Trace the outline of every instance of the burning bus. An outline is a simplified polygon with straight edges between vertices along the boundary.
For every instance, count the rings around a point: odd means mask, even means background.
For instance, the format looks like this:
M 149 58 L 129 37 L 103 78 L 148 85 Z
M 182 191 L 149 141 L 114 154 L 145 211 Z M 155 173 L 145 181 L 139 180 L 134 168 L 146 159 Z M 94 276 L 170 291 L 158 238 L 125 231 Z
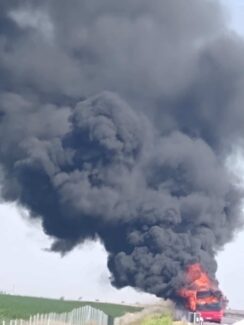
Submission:
M 203 320 L 221 323 L 224 314 L 224 310 L 226 306 L 227 301 L 220 290 L 218 288 L 217 284 L 211 280 L 206 272 L 202 268 L 200 264 L 194 264 L 189 266 L 186 271 L 186 286 L 178 292 L 179 296 L 183 299 L 185 307 L 190 311 L 199 313 L 203 319 Z

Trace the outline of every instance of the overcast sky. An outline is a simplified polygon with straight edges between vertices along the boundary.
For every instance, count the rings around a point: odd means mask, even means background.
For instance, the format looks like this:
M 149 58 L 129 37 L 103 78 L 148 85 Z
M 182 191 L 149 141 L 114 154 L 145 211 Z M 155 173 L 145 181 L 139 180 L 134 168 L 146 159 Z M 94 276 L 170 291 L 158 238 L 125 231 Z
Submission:
M 244 13 L 244 1 L 242 0 L 221 0 L 228 10 L 231 22 L 232 27 L 236 30 L 242 34 L 244 34 L 244 25 L 243 21 Z
M 242 292 L 243 292 L 244 288 L 243 276 L 244 272 L 244 233 L 243 231 L 237 234 L 234 241 L 226 245 L 224 251 L 219 254 L 218 259 L 218 271 L 217 275 L 220 282 L 221 287 L 229 298 L 231 307 L 236 308 L 244 309 L 244 304 Z M 228 11 L 230 24 L 234 30 L 238 32 L 239 34 L 244 35 L 244 0 L 222 0 Z M 239 173 L 244 175 L 244 169 L 241 157 L 238 157 L 235 166 Z
M 89 243 L 72 251 L 68 256 L 62 258 L 57 254 L 49 253 L 44 250 L 50 246 L 51 241 L 42 231 L 39 224 L 31 225 L 25 216 L 25 212 L 19 210 L 15 205 L 0 204 L 1 221 L 0 236 L 0 246 L 1 266 L 0 270 L 1 290 L 13 293 L 27 295 L 57 297 L 63 296 L 76 299 L 80 296 L 87 300 L 100 299 L 106 301 L 115 301 L 119 302 L 123 300 L 127 302 L 146 301 L 152 301 L 154 297 L 144 294 L 140 294 L 131 289 L 116 290 L 109 284 L 109 273 L 106 266 L 106 253 L 101 244 L 97 243 Z M 243 276 L 244 272 L 244 233 L 239 233 L 233 242 L 227 245 L 224 251 L 219 254 L 218 259 L 219 264 L 218 277 L 222 288 L 230 300 L 230 306 L 236 308 L 244 308 L 243 292 L 244 288 Z M 233 28 L 244 35 L 244 0 L 223 0 L 230 14 L 230 23 Z M 238 160 L 238 169 L 244 172 L 242 165 Z
M 88 243 L 82 247 L 74 249 L 71 253 L 63 258 L 58 254 L 50 253 L 44 250 L 50 247 L 51 241 L 48 237 L 44 235 L 39 224 L 30 224 L 29 220 L 27 221 L 25 212 L 20 210 L 14 205 L 1 204 L 0 209 L 0 214 L 2 219 L 0 233 L 0 246 L 1 266 L 0 270 L 1 290 L 17 294 L 38 296 L 59 297 L 63 296 L 68 299 L 77 299 L 81 297 L 88 300 L 100 299 L 106 301 L 120 301 L 125 300 L 129 302 L 144 301 L 150 301 L 152 297 L 145 294 L 141 295 L 130 289 L 125 289 L 120 291 L 113 288 L 109 283 L 109 273 L 106 266 L 106 253 L 101 244 L 97 243 Z

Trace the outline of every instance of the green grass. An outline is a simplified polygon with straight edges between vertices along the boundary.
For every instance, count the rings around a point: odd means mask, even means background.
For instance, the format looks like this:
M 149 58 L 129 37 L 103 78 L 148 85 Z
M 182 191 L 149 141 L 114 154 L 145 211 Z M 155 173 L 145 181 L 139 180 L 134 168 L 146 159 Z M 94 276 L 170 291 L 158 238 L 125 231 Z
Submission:
M 57 300 L 53 299 L 39 298 L 19 296 L 8 295 L 4 295 L 0 294 L 0 320 L 15 319 L 27 319 L 30 315 L 34 315 L 38 313 L 43 314 L 53 312 L 57 313 L 68 312 L 76 308 L 78 308 L 84 305 L 90 305 L 105 312 L 107 314 L 113 317 L 117 317 L 121 316 L 127 312 L 135 312 L 141 309 L 130 306 L 96 302 L 74 301 Z
M 143 320 L 141 324 L 144 325 L 172 325 L 173 323 L 171 316 L 167 315 L 163 315 L 159 316 L 154 316 L 148 317 Z

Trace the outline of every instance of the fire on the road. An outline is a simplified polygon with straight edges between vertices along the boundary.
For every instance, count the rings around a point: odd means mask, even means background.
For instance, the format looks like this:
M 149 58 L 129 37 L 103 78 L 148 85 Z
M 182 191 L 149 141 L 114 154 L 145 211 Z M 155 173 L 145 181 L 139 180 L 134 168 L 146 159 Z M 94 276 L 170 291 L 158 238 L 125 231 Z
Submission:
M 185 303 L 185 307 L 191 311 L 196 311 L 200 313 L 204 320 L 210 320 L 221 321 L 227 301 L 218 287 L 217 283 L 210 279 L 208 275 L 203 269 L 200 264 L 193 264 L 187 267 L 185 278 L 186 276 L 186 283 L 185 287 L 178 292 L 179 296 L 183 299 Z

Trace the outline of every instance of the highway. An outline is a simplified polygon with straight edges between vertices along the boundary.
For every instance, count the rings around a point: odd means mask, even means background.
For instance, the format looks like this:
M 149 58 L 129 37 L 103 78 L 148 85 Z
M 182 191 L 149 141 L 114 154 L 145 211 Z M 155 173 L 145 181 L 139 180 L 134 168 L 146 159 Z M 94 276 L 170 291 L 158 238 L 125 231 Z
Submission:
M 231 325 L 243 319 L 244 322 L 244 311 L 234 310 L 227 310 L 224 318 L 223 319 L 222 324 L 225 325 Z M 214 325 L 215 323 L 204 322 L 204 325 Z
M 230 309 L 226 311 L 225 316 L 222 323 L 225 324 L 230 325 L 241 320 L 244 320 L 244 311 L 236 310 L 232 310 Z

